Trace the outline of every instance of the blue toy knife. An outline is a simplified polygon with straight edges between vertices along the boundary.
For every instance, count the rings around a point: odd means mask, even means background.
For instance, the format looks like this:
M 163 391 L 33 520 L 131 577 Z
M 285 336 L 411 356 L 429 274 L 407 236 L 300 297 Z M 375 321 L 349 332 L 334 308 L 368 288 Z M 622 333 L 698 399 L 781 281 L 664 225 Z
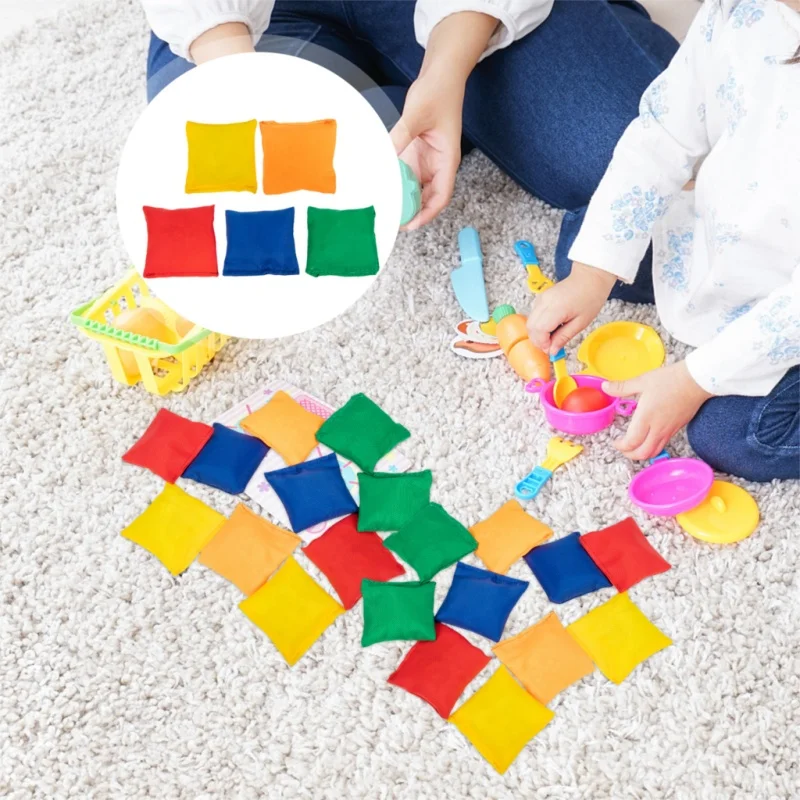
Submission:
M 479 322 L 485 322 L 489 320 L 489 310 L 483 272 L 483 260 L 478 233 L 473 227 L 466 227 L 460 231 L 458 238 L 461 266 L 454 269 L 451 274 L 452 285 L 457 300 L 468 317 Z

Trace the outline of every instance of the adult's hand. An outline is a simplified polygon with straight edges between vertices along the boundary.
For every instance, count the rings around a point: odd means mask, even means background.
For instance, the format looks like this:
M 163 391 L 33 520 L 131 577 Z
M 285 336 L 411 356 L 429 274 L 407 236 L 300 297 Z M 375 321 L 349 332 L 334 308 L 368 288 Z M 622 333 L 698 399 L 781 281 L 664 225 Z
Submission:
M 433 220 L 449 203 L 453 193 L 457 168 L 460 164 L 463 103 L 467 78 L 484 51 L 498 23 L 494 17 L 479 12 L 461 12 L 445 17 L 431 33 L 419 76 L 409 89 L 401 118 L 391 133 L 396 152 L 414 171 L 422 185 L 422 209 L 404 229 L 413 230 Z
M 422 203 L 420 212 L 405 226 L 405 230 L 414 230 L 430 222 L 449 204 L 453 194 L 457 170 L 461 159 L 461 140 L 464 85 L 457 80 L 432 81 L 420 78 L 408 90 L 402 117 L 390 133 L 397 153 L 414 171 L 422 187 Z

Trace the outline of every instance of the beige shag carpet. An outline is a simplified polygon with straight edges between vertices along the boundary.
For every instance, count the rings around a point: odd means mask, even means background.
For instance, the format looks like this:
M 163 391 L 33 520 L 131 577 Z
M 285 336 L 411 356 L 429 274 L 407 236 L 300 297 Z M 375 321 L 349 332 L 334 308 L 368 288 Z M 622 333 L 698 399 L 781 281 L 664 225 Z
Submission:
M 0 229 L 1 400 L 0 527 L 0 795 L 11 798 L 200 797 L 583 798 L 787 798 L 800 796 L 800 639 L 797 634 L 800 495 L 796 484 L 750 486 L 764 519 L 755 536 L 729 549 L 701 545 L 684 535 L 673 520 L 633 515 L 674 569 L 631 590 L 635 601 L 675 642 L 618 687 L 596 673 L 554 701 L 555 718 L 502 778 L 492 771 L 465 739 L 421 701 L 385 683 L 407 647 L 391 643 L 360 649 L 361 608 L 342 616 L 293 670 L 238 610 L 238 590 L 198 565 L 177 579 L 118 533 L 160 491 L 158 479 L 119 460 L 163 401 L 112 382 L 99 348 L 68 325 L 67 312 L 109 286 L 127 266 L 114 212 L 115 170 L 123 142 L 144 103 L 145 20 L 135 2 L 92 2 L 22 31 L 0 49 L 2 225 Z M 511 246 L 518 237 L 534 240 L 546 270 L 551 265 L 560 215 L 524 194 L 477 153 L 466 159 L 452 206 L 436 224 L 419 234 L 402 236 L 383 279 L 347 315 L 312 333 L 279 342 L 233 342 L 188 392 L 165 399 L 167 408 L 208 421 L 273 377 L 288 379 L 337 405 L 365 390 L 414 433 L 406 448 L 415 465 L 434 470 L 434 497 L 469 525 L 510 498 L 514 483 L 539 461 L 549 434 L 540 412 L 502 360 L 468 363 L 446 349 L 460 315 L 448 283 L 458 229 L 472 223 L 483 237 L 491 302 L 526 303 L 526 289 Z M 561 534 L 605 526 L 632 512 L 625 493 L 635 468 L 609 446 L 617 427 L 591 439 L 583 455 L 558 474 L 529 509 Z M 551 610 L 534 580 L 508 623 L 513 634 Z M 621 317 L 657 324 L 653 311 L 610 303 L 598 323 Z M 568 623 L 610 596 L 606 591 L 558 608 Z M 191 491 L 228 513 L 234 500 L 192 485 Z M 449 570 L 438 579 L 438 601 L 449 586 Z M 497 666 L 496 659 L 467 691 L 473 692 Z M 532 579 L 521 561 L 510 574 Z M 682 352 L 665 336 L 671 358 Z M 682 437 L 673 449 L 687 453 Z

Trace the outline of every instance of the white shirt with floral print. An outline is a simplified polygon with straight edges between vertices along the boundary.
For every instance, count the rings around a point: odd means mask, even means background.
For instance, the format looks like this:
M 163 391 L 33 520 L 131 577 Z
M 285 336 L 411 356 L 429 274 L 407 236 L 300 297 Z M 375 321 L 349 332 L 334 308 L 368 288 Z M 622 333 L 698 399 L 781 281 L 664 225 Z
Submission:
M 767 395 L 791 366 L 800 364 L 800 65 L 784 64 L 800 46 L 800 14 L 775 0 L 707 0 L 669 67 L 653 82 L 642 98 L 639 115 L 619 141 L 609 168 L 590 203 L 582 228 L 568 257 L 612 273 L 631 282 L 651 240 L 653 245 L 653 278 L 657 308 L 664 326 L 678 339 L 697 348 L 686 358 L 689 371 L 700 386 L 715 394 Z M 696 187 L 690 191 L 681 189 L 696 174 Z

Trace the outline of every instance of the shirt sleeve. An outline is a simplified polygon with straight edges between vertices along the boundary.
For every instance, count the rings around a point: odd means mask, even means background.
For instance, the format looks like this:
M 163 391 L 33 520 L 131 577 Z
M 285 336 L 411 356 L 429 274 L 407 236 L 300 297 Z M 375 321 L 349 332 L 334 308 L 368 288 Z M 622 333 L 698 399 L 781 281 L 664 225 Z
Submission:
M 686 361 L 690 374 L 703 389 L 716 395 L 736 394 L 750 396 L 768 395 L 790 367 L 800 364 L 800 262 L 797 263 L 789 283 L 774 291 L 742 313 L 713 338 L 689 354 Z
M 168 43 L 172 52 L 191 62 L 189 50 L 193 42 L 204 33 L 221 24 L 235 22 L 243 23 L 249 28 L 254 47 L 268 26 L 275 0 L 141 0 L 150 27 L 157 36 Z
M 714 22 L 721 13 L 718 0 L 709 0 L 698 13 L 684 42 L 665 71 L 653 81 L 642 97 L 638 117 L 630 124 L 616 146 L 612 161 L 591 200 L 581 229 L 569 252 L 569 259 L 608 271 L 628 283 L 635 278 L 640 263 L 650 243 L 653 226 L 666 212 L 672 200 L 692 176 L 696 164 L 710 149 L 705 119 L 705 68 L 714 44 Z
M 541 24 L 550 13 L 554 0 L 417 0 L 414 22 L 417 41 L 425 48 L 433 28 L 446 17 L 456 13 L 467 11 L 478 12 L 497 18 L 499 24 L 482 55 L 481 59 L 525 36 Z

